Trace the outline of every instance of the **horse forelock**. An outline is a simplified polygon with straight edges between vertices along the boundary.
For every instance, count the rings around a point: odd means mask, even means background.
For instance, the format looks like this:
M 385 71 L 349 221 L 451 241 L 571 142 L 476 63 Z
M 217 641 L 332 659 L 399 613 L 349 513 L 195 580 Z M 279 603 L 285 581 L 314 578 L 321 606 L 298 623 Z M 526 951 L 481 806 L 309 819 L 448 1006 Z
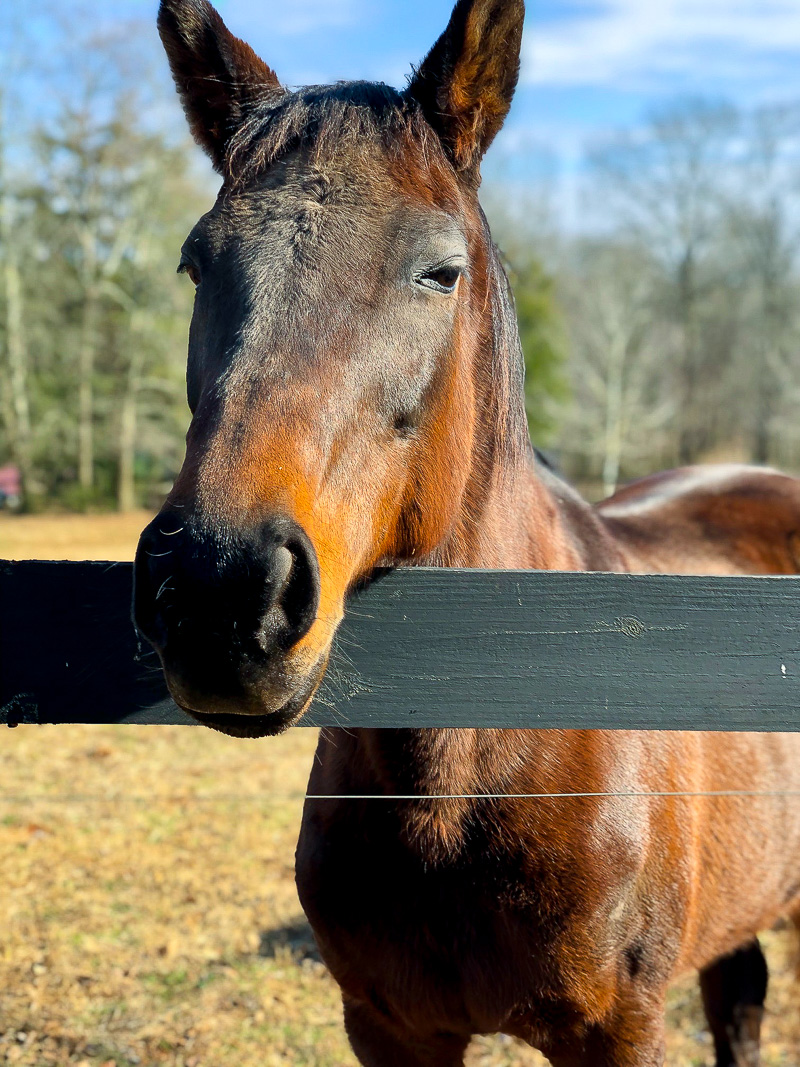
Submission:
M 311 147 L 316 159 L 323 160 L 344 149 L 354 152 L 360 146 L 378 143 L 389 149 L 414 127 L 419 125 L 416 106 L 411 106 L 403 95 L 387 85 L 367 82 L 341 82 L 333 85 L 309 86 L 276 97 L 274 90 L 265 93 L 262 104 L 253 108 L 249 116 L 228 141 L 225 164 L 226 183 L 235 188 L 257 181 L 267 169 L 294 150 Z

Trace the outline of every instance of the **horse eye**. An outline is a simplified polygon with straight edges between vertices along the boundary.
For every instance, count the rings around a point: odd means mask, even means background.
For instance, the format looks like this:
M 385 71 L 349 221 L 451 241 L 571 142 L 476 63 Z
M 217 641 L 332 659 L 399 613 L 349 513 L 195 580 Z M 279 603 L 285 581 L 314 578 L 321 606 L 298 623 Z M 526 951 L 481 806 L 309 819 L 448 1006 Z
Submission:
M 200 275 L 195 265 L 185 258 L 182 257 L 177 270 L 177 274 L 187 274 L 196 288 L 200 283 Z
M 417 427 L 417 422 L 416 413 L 409 411 L 403 411 L 396 414 L 393 420 L 393 427 L 394 431 L 399 437 L 404 438 L 412 436 Z
M 420 276 L 419 280 L 421 284 L 441 292 L 452 293 L 455 289 L 458 280 L 462 272 L 460 267 L 448 265 L 437 268 Z

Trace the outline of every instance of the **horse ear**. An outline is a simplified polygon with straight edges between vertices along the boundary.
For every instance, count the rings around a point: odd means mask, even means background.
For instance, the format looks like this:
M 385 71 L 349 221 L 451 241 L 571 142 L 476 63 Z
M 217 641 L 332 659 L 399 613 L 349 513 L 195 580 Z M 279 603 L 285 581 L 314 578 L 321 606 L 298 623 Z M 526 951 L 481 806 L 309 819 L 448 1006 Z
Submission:
M 207 0 L 161 0 L 158 17 L 158 29 L 167 54 L 174 80 L 194 138 L 206 150 L 218 171 L 223 169 L 226 148 L 230 139 L 256 105 L 283 92 L 276 75 L 247 44 L 230 33 L 219 14 Z
M 406 94 L 418 102 L 428 121 L 439 135 L 457 170 L 477 173 L 480 160 L 501 127 L 508 112 L 519 75 L 520 49 L 524 17 L 524 0 L 458 0 L 447 28 L 414 74 Z

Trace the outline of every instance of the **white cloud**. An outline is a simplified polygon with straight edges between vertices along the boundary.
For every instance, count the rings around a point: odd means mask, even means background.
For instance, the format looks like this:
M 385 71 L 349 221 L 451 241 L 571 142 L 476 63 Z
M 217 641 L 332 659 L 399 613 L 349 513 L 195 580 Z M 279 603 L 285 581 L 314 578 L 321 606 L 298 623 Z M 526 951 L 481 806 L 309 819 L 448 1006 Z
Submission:
M 556 86 L 599 86 L 643 89 L 691 75 L 694 80 L 705 76 L 710 83 L 722 80 L 767 79 L 777 74 L 778 54 L 800 53 L 800 2 L 796 0 L 600 0 L 579 0 L 578 13 L 537 26 L 535 12 L 527 27 L 523 79 L 530 84 Z
M 232 22 L 236 19 L 244 25 L 268 28 L 272 33 L 288 36 L 299 36 L 323 29 L 348 26 L 357 24 L 361 8 L 361 0 L 269 0 L 265 3 L 254 5 L 251 0 L 229 0 L 228 4 L 220 5 L 223 15 Z

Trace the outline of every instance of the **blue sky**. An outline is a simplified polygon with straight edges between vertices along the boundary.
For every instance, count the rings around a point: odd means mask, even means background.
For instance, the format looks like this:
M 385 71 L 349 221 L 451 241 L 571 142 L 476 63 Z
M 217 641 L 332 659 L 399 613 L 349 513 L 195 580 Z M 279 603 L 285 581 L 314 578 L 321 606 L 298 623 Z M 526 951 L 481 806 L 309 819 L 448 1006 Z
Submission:
M 743 105 L 800 98 L 800 0 L 529 0 L 520 88 L 509 121 L 494 153 L 496 159 L 534 160 L 544 149 L 568 171 L 576 166 L 586 142 L 615 129 L 635 127 L 649 108 L 677 96 L 726 97 Z M 219 0 L 218 7 L 234 33 L 247 39 L 287 84 L 330 81 L 363 76 L 401 86 L 412 61 L 419 61 L 447 23 L 451 0 Z M 145 20 L 154 35 L 156 0 L 76 0 L 83 20 L 98 25 L 133 16 Z M 29 0 L 0 0 L 24 20 Z
M 507 146 L 536 138 L 556 152 L 573 155 L 586 138 L 639 122 L 649 107 L 678 95 L 726 97 L 743 104 L 800 98 L 800 0 L 529 0 L 521 82 L 505 141 Z M 419 60 L 445 25 L 450 11 L 449 0 L 221 0 L 219 7 L 232 29 L 251 43 L 289 84 L 368 76 L 401 85 L 410 63 Z

